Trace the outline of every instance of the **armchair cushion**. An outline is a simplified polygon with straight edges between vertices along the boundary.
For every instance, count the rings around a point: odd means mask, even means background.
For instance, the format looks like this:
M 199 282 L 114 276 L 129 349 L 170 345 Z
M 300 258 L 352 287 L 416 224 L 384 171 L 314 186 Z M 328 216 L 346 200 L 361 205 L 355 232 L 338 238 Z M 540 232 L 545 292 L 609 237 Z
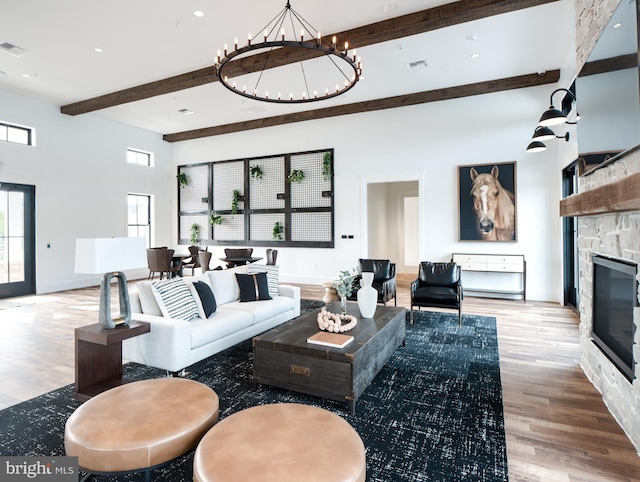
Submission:
M 459 271 L 455 263 L 443 263 L 421 262 L 420 265 L 419 272 L 420 286 L 441 286 L 456 287 L 459 283 Z
M 427 303 L 447 304 L 456 305 L 459 301 L 458 293 L 456 289 L 448 287 L 438 286 L 425 286 L 418 289 L 413 293 L 413 300 L 414 304 Z
M 367 259 L 359 259 L 360 272 L 374 272 L 374 281 L 379 283 L 390 279 L 395 276 L 395 265 L 393 265 L 393 274 L 392 271 L 392 264 L 389 260 Z

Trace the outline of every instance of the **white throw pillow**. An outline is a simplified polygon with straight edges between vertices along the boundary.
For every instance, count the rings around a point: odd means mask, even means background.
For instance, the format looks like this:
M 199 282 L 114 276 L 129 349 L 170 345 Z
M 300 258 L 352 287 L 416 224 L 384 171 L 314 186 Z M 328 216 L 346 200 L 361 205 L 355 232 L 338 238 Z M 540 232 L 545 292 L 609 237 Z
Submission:
M 182 319 L 188 321 L 199 317 L 198 307 L 195 300 L 185 282 L 180 276 L 162 281 L 152 282 L 152 287 L 163 316 L 176 319 Z
M 164 316 L 157 301 L 151 285 L 152 281 L 141 281 L 136 285 L 140 300 L 141 308 L 143 314 L 158 316 Z
M 279 266 L 275 265 L 267 265 L 250 264 L 248 267 L 248 274 L 256 274 L 262 272 L 266 272 L 267 276 L 267 281 L 269 292 L 269 294 L 272 298 L 279 295 Z
M 207 274 L 210 279 L 210 284 L 218 306 L 234 301 L 238 300 L 240 296 L 240 292 L 235 273 L 247 273 L 247 266 L 245 265 L 229 269 L 223 270 L 216 270 L 208 271 Z

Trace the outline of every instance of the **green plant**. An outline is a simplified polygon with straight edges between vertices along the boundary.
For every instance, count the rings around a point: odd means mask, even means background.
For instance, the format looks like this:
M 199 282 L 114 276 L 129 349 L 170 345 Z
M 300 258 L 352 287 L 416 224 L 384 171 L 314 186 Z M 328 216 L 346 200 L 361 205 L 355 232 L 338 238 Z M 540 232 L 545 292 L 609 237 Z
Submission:
M 325 152 L 323 158 L 322 171 L 323 175 L 323 179 L 326 181 L 330 180 L 332 175 L 331 160 L 331 153 L 329 152 Z
M 254 166 L 250 166 L 250 177 L 256 180 L 262 180 L 263 178 L 263 173 L 262 169 L 260 165 L 252 165 Z
M 305 176 L 303 170 L 294 169 L 292 170 L 291 170 L 289 175 L 286 179 L 291 183 L 301 183 Z
M 222 216 L 214 212 L 214 213 L 210 215 L 209 221 L 211 225 L 215 226 L 216 225 L 221 225 L 223 220 Z
M 176 175 L 180 187 L 184 188 L 184 187 L 188 186 L 188 179 L 186 173 L 182 172 L 183 173 L 178 173 L 177 176 Z
M 342 297 L 349 296 L 353 293 L 355 279 L 361 274 L 359 267 L 356 267 L 351 270 L 341 271 L 338 280 L 334 281 L 333 286 L 336 291 L 338 295 Z
M 278 221 L 274 224 L 273 228 L 273 232 L 272 232 L 274 241 L 275 240 L 283 240 L 284 228 L 282 224 Z
M 237 190 L 233 190 L 232 196 L 231 209 L 231 214 L 234 215 L 238 213 L 239 211 L 240 192 L 236 189 Z
M 199 226 L 196 222 L 191 225 L 190 232 L 190 241 L 192 246 L 193 246 L 197 245 L 198 239 Z

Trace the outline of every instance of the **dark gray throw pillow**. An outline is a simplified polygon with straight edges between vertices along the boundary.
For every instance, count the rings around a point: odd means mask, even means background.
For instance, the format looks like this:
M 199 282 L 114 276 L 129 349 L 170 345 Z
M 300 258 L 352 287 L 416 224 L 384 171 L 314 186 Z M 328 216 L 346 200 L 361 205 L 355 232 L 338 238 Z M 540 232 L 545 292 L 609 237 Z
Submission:
M 240 291 L 240 302 L 248 302 L 260 300 L 270 300 L 273 298 L 269 295 L 267 275 L 264 271 L 260 273 L 250 274 L 244 274 L 236 273 L 236 276 Z
M 214 295 L 209 285 L 202 281 L 198 281 L 193 283 L 194 286 L 199 296 L 205 314 L 207 318 L 213 313 L 217 310 L 217 303 Z

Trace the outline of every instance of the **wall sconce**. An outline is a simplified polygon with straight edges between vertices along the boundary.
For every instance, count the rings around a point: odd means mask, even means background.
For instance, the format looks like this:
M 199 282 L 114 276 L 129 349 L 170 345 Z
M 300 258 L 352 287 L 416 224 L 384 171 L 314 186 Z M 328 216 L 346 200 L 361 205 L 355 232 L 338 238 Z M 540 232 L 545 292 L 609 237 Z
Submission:
M 564 88 L 560 88 L 553 91 L 550 97 L 550 106 L 548 110 L 544 112 L 539 121 L 538 125 L 547 127 L 561 124 L 567 122 L 567 118 L 565 114 L 554 107 L 553 102 L 553 95 L 559 92 L 566 92 L 572 99 L 574 103 L 577 100 L 574 94 L 569 90 Z
M 553 101 L 553 96 L 558 92 L 566 92 L 572 100 L 572 103 L 576 101 L 575 95 L 569 89 L 560 88 L 553 91 L 550 97 L 550 107 L 542 115 L 532 137 L 532 141 L 525 150 L 530 153 L 543 151 L 547 149 L 546 145 L 542 141 L 558 138 L 564 138 L 568 143 L 570 136 L 568 132 L 563 136 L 557 136 L 554 131 L 548 127 L 558 125 L 565 123 L 568 124 L 575 124 L 578 122 L 568 122 L 566 115 L 561 111 L 554 108 Z M 579 120 L 579 113 L 577 117 Z

